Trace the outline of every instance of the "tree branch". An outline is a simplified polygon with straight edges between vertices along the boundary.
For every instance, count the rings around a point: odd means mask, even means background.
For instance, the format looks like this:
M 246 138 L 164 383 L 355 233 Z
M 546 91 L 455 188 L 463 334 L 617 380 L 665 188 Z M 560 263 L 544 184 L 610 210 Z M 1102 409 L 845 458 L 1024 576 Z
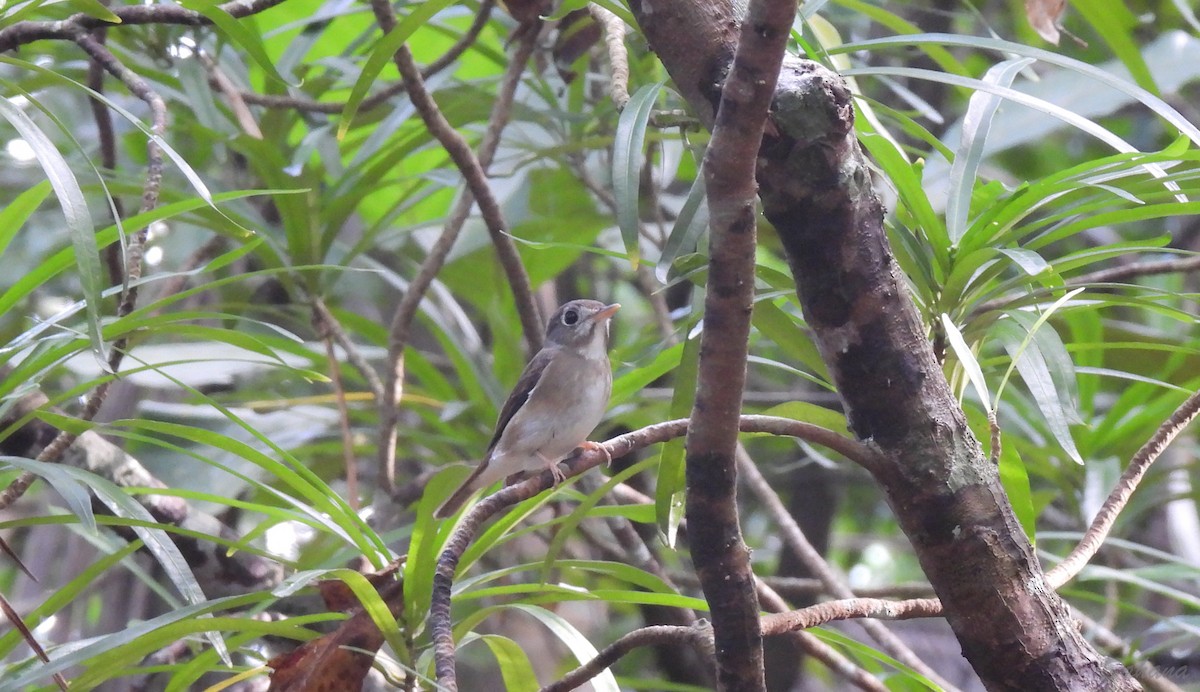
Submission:
M 744 474 L 747 484 L 760 499 L 778 526 L 784 542 L 811 573 L 819 579 L 827 592 L 839 599 L 871 601 L 883 604 L 894 602 L 871 599 L 857 599 L 843 577 L 826 561 L 809 541 L 782 501 L 759 471 L 755 462 L 740 448 L 739 461 L 739 470 Z M 884 651 L 904 664 L 928 678 L 944 690 L 955 690 L 954 686 L 944 680 L 893 633 L 877 621 L 868 619 L 861 622 L 862 627 L 881 647 Z M 934 616 L 942 614 L 940 604 L 934 599 L 926 599 L 935 606 Z
M 13 50 L 22 45 L 45 39 L 65 39 L 77 41 L 78 35 L 96 28 L 149 24 L 199 26 L 207 26 L 212 22 L 201 13 L 185 9 L 178 5 L 155 4 L 151 5 L 122 5 L 108 9 L 120 19 L 119 25 L 81 12 L 57 21 L 23 21 L 0 30 L 0 53 Z M 279 4 L 285 0 L 235 0 L 215 7 L 236 19 L 256 14 Z
M 507 234 L 505 221 L 497 201 L 491 191 L 482 165 L 464 138 L 449 123 L 426 88 L 408 45 L 403 45 L 395 54 L 394 61 L 401 74 L 411 101 L 429 130 L 439 142 L 463 175 L 468 188 L 475 198 L 496 250 L 498 259 L 506 275 L 515 300 L 529 352 L 533 353 L 541 349 L 544 325 L 533 298 L 531 285 L 513 241 Z M 371 0 L 371 5 L 381 29 L 387 34 L 396 26 L 396 15 L 388 0 Z
M 451 593 L 458 562 L 484 522 L 504 508 L 528 499 L 553 486 L 554 474 L 548 470 L 524 481 L 508 486 L 485 498 L 466 512 L 459 522 L 439 558 L 433 582 L 429 622 L 434 648 L 436 675 L 439 684 L 449 690 L 457 689 L 455 665 L 455 644 L 453 639 L 451 615 Z M 656 424 L 616 437 L 602 444 L 603 449 L 576 450 L 576 454 L 562 462 L 565 477 L 573 477 L 612 459 L 616 459 L 648 446 L 684 436 L 689 428 L 689 419 L 677 419 Z M 794 420 L 767 416 L 740 416 L 741 432 L 792 436 L 829 447 L 868 468 L 876 466 L 879 460 L 869 448 L 824 428 Z
M 795 0 L 752 0 L 741 30 L 741 40 L 723 88 L 715 123 L 703 166 L 710 217 L 710 255 L 695 402 L 686 443 L 686 513 L 689 519 L 689 548 L 712 618 L 716 652 L 718 690 L 765 690 L 764 667 L 757 599 L 749 552 L 742 539 L 736 501 L 736 450 L 754 296 L 757 201 L 756 162 L 768 108 L 796 9 Z
M 476 200 L 472 190 L 468 189 L 460 196 L 446 221 L 441 234 L 430 249 L 417 274 L 410 282 L 392 317 L 388 339 L 388 357 L 382 394 L 377 400 L 379 407 L 379 434 L 378 457 L 381 481 L 385 490 L 391 493 L 396 487 L 395 451 L 397 426 L 399 419 L 398 407 L 402 396 L 405 367 L 405 351 L 410 338 L 412 322 L 427 291 L 442 268 L 462 229 Z M 526 32 L 521 38 L 504 74 L 480 145 L 477 161 L 484 174 L 494 158 L 503 129 L 510 119 L 513 100 L 523 72 L 536 44 L 538 33 Z
M 1065 559 L 1046 573 L 1046 582 L 1056 590 L 1076 576 L 1096 553 L 1148 469 L 1177 435 L 1200 414 L 1200 390 L 1187 398 L 1158 429 L 1155 433 L 1135 454 L 1113 490 L 1102 505 L 1082 539 Z
M 447 51 L 420 71 L 422 78 L 426 80 L 453 64 L 476 40 L 490 18 L 495 0 L 483 0 L 471 26 Z M 247 103 L 270 108 L 292 109 L 300 111 L 339 115 L 345 110 L 346 102 L 336 102 L 318 101 L 305 97 L 263 94 L 241 91 L 238 96 Z M 384 88 L 361 101 L 357 111 L 366 112 L 384 104 L 394 97 L 405 92 L 407 88 L 406 83 L 402 80 Z

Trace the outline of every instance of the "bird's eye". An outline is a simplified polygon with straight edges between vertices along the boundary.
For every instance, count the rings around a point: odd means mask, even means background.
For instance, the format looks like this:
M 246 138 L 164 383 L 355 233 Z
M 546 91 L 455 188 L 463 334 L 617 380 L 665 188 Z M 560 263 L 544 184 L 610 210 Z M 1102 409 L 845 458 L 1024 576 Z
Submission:
M 577 310 L 573 309 L 569 309 L 563 313 L 562 323 L 567 326 L 573 326 L 579 322 L 579 314 Z

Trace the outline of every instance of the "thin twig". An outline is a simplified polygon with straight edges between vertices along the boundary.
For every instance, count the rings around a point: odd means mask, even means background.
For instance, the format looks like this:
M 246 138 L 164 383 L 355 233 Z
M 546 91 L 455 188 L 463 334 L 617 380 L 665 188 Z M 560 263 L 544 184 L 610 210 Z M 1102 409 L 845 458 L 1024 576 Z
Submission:
M 384 397 L 384 387 L 375 370 L 366 360 L 340 323 L 321 298 L 313 296 L 311 300 L 314 309 L 319 315 L 322 324 L 329 330 L 329 334 L 342 349 L 348 361 L 363 377 L 371 391 L 376 402 Z
M 743 448 L 739 445 L 739 468 L 751 490 L 757 495 L 777 525 L 784 542 L 814 576 L 821 580 L 828 592 L 837 598 L 873 601 L 877 599 L 858 599 L 832 565 L 827 562 L 811 544 L 779 497 Z M 862 620 L 860 624 L 884 651 L 906 665 L 932 680 L 944 689 L 953 690 L 953 686 L 941 679 L 933 669 L 917 656 L 893 633 L 876 620 Z M 890 601 L 876 601 L 881 604 Z
M 1185 273 L 1200 270 L 1200 255 L 1167 260 L 1139 262 L 1105 269 L 1081 275 L 1064 281 L 1063 287 L 1067 288 L 1125 281 L 1141 277 L 1175 273 Z M 971 310 L 974 315 L 1002 309 L 1014 303 L 1030 299 L 1031 293 L 1027 291 L 1016 294 L 1005 296 L 980 303 Z
M 483 0 L 471 26 L 446 52 L 421 70 L 422 78 L 426 80 L 453 64 L 476 40 L 490 18 L 495 0 Z M 238 96 L 247 103 L 267 107 L 330 114 L 339 114 L 345 110 L 346 102 L 333 102 L 317 101 L 310 98 L 293 96 L 261 94 L 243 91 Z M 403 80 L 390 85 L 362 100 L 358 109 L 360 113 L 369 111 L 388 102 L 392 98 L 405 92 L 406 86 Z
M 446 221 L 441 234 L 430 249 L 415 278 L 410 281 L 406 291 L 393 315 L 389 330 L 389 346 L 384 385 L 377 399 L 379 410 L 378 461 L 382 485 L 388 493 L 396 488 L 395 454 L 397 425 L 399 418 L 398 406 L 402 396 L 405 366 L 404 360 L 413 321 L 423 298 L 442 268 L 468 217 L 476 198 L 470 187 L 460 196 Z M 537 33 L 528 33 L 518 44 L 500 84 L 479 149 L 477 163 L 485 173 L 495 156 L 503 129 L 510 119 L 513 100 L 523 72 L 536 44 Z
M 88 61 L 88 86 L 96 95 L 89 95 L 88 101 L 96 124 L 101 167 L 109 173 L 115 172 L 117 164 L 116 140 L 111 111 L 98 96 L 104 92 L 104 67 L 94 59 Z M 105 248 L 104 256 L 111 283 L 116 284 L 122 280 L 123 268 L 121 243 L 114 243 Z M 115 222 L 125 217 L 123 203 L 119 197 L 113 196 L 111 202 Z M 103 45 L 106 41 L 107 29 L 102 27 L 92 31 L 96 40 Z M 111 3 L 105 2 L 106 7 Z
M 542 688 L 542 692 L 564 692 L 575 689 L 594 678 L 627 654 L 641 647 L 654 646 L 673 646 L 688 642 L 706 654 L 704 658 L 711 661 L 713 657 L 712 629 L 707 621 L 701 620 L 692 626 L 655 625 L 640 628 L 624 635 L 598 653 L 595 657 L 568 673 L 559 680 Z
M 360 507 L 358 484 L 358 469 L 349 417 L 349 410 L 346 402 L 345 391 L 340 371 L 340 363 L 335 354 L 333 331 L 330 322 L 325 318 L 328 311 L 319 299 L 313 302 L 313 321 L 320 339 L 324 343 L 328 367 L 337 405 L 342 442 L 343 464 L 345 469 L 347 502 L 356 513 Z
M 506 223 L 498 203 L 491 190 L 483 167 L 463 136 L 450 125 L 425 86 L 408 45 L 404 45 L 394 54 L 394 61 L 407 87 L 409 98 L 430 132 L 439 142 L 463 175 L 468 188 L 475 198 L 514 297 L 529 352 L 533 353 L 541 349 L 544 324 L 537 310 L 529 278 L 511 237 L 507 234 Z M 371 0 L 371 5 L 380 28 L 387 34 L 397 25 L 395 13 L 388 0 Z
M 882 692 L 889 688 L 866 671 L 809 632 L 797 630 L 768 631 L 764 617 L 763 624 L 763 636 L 784 635 L 793 641 L 811 656 L 858 688 L 870 692 Z M 765 610 L 783 613 L 789 610 L 788 604 L 768 585 L 760 578 L 756 578 L 756 586 L 760 600 Z
M 940 601 L 936 598 L 912 599 L 899 601 L 870 598 L 848 598 L 824 602 L 795 610 L 763 616 L 763 636 L 809 628 L 836 621 L 855 619 L 862 619 L 863 623 L 875 620 L 898 620 L 919 618 L 940 617 L 944 615 Z M 917 671 L 923 675 L 930 676 L 924 671 Z M 943 683 L 937 682 L 944 689 L 954 689 L 944 687 Z
M 45 21 L 22 21 L 0 30 L 0 53 L 11 51 L 22 45 L 41 40 L 52 39 L 68 39 L 78 42 L 79 35 L 97 28 L 148 24 L 202 26 L 211 25 L 211 20 L 203 14 L 172 4 L 155 4 L 151 5 L 131 4 L 112 7 L 109 11 L 117 17 L 119 21 L 113 22 L 91 14 L 78 13 L 61 20 Z M 256 14 L 279 4 L 285 0 L 235 0 L 214 6 L 213 10 L 223 12 L 236 19 Z
M 1200 412 L 1200 390 L 1187 398 L 1156 431 L 1134 456 L 1113 490 L 1103 504 L 1079 543 L 1064 560 L 1046 573 L 1046 580 L 1052 589 L 1056 590 L 1076 576 L 1096 553 L 1148 469 L 1170 443 Z

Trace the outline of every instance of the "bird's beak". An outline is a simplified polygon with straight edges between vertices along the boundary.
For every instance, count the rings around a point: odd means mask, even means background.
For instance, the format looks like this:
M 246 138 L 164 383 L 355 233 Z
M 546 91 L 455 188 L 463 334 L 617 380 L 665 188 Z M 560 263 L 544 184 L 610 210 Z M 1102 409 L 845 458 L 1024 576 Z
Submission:
M 592 319 L 596 322 L 601 322 L 610 318 L 620 309 L 621 305 L 616 303 L 606 306 L 595 314 Z

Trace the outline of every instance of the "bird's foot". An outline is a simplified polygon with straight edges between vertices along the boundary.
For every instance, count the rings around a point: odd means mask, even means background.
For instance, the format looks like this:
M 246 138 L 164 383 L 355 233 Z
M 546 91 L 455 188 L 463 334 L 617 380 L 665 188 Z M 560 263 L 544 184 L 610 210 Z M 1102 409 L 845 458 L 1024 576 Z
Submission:
M 584 450 L 597 452 L 603 455 L 606 460 L 604 466 L 611 467 L 613 460 L 611 454 L 603 444 L 586 440 L 581 446 Z

